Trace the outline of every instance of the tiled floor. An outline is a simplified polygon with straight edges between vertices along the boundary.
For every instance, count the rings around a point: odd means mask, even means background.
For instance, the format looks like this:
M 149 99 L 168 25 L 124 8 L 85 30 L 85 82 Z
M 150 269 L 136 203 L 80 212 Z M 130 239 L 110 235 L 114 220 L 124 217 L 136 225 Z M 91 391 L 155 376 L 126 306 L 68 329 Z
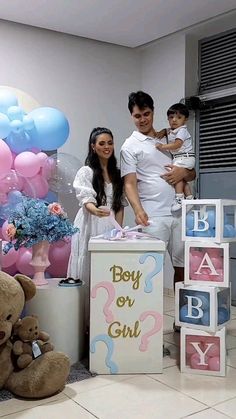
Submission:
M 232 307 L 232 320 L 228 328 L 227 343 L 228 353 L 227 362 L 228 368 L 226 378 L 203 376 L 187 374 L 180 374 L 178 366 L 179 350 L 179 334 L 174 334 L 172 330 L 174 315 L 174 298 L 168 294 L 164 299 L 165 314 L 164 333 L 165 345 L 171 350 L 171 356 L 164 358 L 164 369 L 163 374 L 147 375 L 99 376 L 69 385 L 58 395 L 45 400 L 37 401 L 25 401 L 14 399 L 0 403 L 0 417 L 11 419 L 15 418 L 24 419 L 110 419 L 176 419 L 180 418 L 203 419 L 215 419 L 236 418 L 236 307 Z

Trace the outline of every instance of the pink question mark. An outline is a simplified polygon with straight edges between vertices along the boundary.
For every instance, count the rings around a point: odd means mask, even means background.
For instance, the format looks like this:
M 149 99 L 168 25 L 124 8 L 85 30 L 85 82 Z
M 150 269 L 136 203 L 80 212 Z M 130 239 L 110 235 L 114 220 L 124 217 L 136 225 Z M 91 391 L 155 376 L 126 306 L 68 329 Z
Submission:
M 141 314 L 139 318 L 140 321 L 144 321 L 145 320 L 147 316 L 151 316 L 154 318 L 155 322 L 154 327 L 149 331 L 143 335 L 141 339 L 141 343 L 139 347 L 139 350 L 145 352 L 147 349 L 149 342 L 149 337 L 155 334 L 161 330 L 163 325 L 163 316 L 159 313 L 155 311 L 146 311 Z
M 96 298 L 98 288 L 105 288 L 108 294 L 108 298 L 103 308 L 103 312 L 105 316 L 106 320 L 107 323 L 111 323 L 114 319 L 113 313 L 112 312 L 109 307 L 111 307 L 110 306 L 114 300 L 115 296 L 115 289 L 112 283 L 111 283 L 107 281 L 102 281 L 93 287 L 91 291 L 91 296 L 92 298 Z

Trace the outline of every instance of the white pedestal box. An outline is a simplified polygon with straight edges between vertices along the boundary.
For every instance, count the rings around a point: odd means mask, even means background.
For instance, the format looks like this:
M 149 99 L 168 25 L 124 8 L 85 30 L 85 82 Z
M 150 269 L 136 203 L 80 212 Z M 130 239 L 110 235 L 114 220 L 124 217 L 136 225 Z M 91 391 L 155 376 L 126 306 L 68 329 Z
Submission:
M 227 243 L 220 244 L 205 242 L 196 242 L 185 242 L 185 272 L 184 283 L 187 285 L 206 285 L 222 287 L 229 287 L 229 244 Z
M 58 286 L 59 278 L 50 278 L 48 285 L 37 287 L 37 291 L 35 297 L 26 304 L 26 315 L 36 314 L 38 316 L 39 320 L 40 329 L 50 334 L 50 341 L 55 345 L 55 350 L 63 352 L 69 356 L 72 364 L 81 359 L 84 355 L 84 299 L 83 295 L 84 291 L 83 286 L 77 287 L 62 287 Z
M 165 247 L 164 242 L 153 239 L 140 239 L 113 241 L 109 241 L 101 239 L 91 239 L 89 243 L 89 250 L 91 254 L 91 283 L 90 288 L 91 292 L 90 305 L 90 370 L 100 374 L 152 373 L 162 373 L 163 346 L 163 263 Z
M 213 335 L 203 331 L 182 327 L 181 330 L 181 341 L 180 346 L 181 350 L 180 365 L 181 372 L 186 373 L 219 376 L 226 376 L 226 338 L 225 327 Z
M 217 243 L 228 242 L 236 242 L 236 200 L 210 199 L 199 199 L 197 200 L 183 200 L 182 215 L 182 239 L 187 241 L 213 241 Z
M 230 288 L 223 288 L 208 286 L 186 286 L 181 282 L 177 282 L 175 288 L 176 295 L 175 300 L 175 324 L 179 326 L 183 326 L 205 331 L 210 332 L 215 332 L 227 324 L 230 320 Z

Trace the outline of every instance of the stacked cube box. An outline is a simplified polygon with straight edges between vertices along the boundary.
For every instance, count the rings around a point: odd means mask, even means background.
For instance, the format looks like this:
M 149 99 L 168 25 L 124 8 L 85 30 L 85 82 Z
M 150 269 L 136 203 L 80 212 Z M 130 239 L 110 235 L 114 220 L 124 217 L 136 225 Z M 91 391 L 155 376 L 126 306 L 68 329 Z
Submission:
M 229 322 L 230 318 L 230 288 L 222 288 L 211 286 L 186 286 L 180 282 L 176 284 L 176 301 L 175 324 L 179 326 L 191 327 L 193 329 L 200 329 L 200 330 L 214 333 L 219 330 Z
M 202 200 L 187 200 L 183 201 L 182 216 L 182 237 L 184 241 L 208 241 L 217 243 L 228 242 L 236 242 L 236 200 L 230 200 L 214 199 Z
M 225 327 L 214 334 L 210 334 L 206 332 L 183 327 L 181 330 L 181 358 L 180 362 L 181 366 L 181 372 L 187 373 L 208 375 L 225 376 L 226 364 L 226 354 L 225 331 Z
M 226 354 L 225 343 L 225 326 L 230 320 L 230 307 L 231 303 L 229 281 L 229 242 L 236 242 L 236 200 L 206 199 L 202 200 L 183 200 L 182 217 L 182 238 L 185 242 L 185 270 L 184 283 L 176 283 L 175 324 L 181 327 L 181 372 L 189 372 L 198 374 L 225 376 L 225 358 Z

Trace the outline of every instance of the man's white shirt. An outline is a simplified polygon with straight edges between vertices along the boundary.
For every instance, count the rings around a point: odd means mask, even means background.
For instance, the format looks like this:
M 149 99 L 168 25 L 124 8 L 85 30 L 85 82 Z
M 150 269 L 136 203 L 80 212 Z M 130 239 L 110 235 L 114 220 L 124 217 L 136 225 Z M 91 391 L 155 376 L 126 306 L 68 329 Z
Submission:
M 149 217 L 171 215 L 171 206 L 173 202 L 175 192 L 173 187 L 160 177 L 160 175 L 164 174 L 167 170 L 165 166 L 172 163 L 172 158 L 170 153 L 160 151 L 154 147 L 158 140 L 146 136 L 136 131 L 134 131 L 129 138 L 126 139 L 121 149 L 121 173 L 122 177 L 131 173 L 135 173 L 137 177 L 138 194 L 142 205 Z

